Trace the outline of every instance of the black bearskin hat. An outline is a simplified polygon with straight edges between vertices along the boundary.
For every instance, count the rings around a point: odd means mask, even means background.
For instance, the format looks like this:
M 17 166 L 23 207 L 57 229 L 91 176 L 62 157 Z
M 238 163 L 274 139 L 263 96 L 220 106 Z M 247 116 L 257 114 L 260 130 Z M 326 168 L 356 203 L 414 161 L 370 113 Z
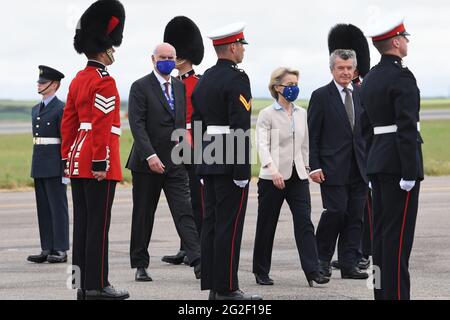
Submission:
M 357 68 L 361 77 L 363 77 L 369 72 L 370 68 L 370 53 L 368 43 L 366 38 L 361 30 L 357 27 L 351 24 L 336 24 L 330 31 L 328 37 L 328 46 L 330 55 L 334 50 L 341 49 L 351 49 L 355 51 L 357 56 Z
M 199 29 L 195 23 L 190 19 L 184 16 L 177 16 L 170 21 L 165 28 L 164 37 L 164 41 L 174 46 L 177 52 L 177 56 L 178 58 L 190 60 L 195 65 L 199 65 L 203 59 L 204 53 L 204 47 L 202 37 Z
M 87 9 L 81 17 L 78 23 L 74 40 L 74 46 L 77 53 L 94 54 L 107 50 L 108 48 L 120 46 L 122 42 L 125 19 L 125 11 L 123 6 L 118 0 L 98 0 Z

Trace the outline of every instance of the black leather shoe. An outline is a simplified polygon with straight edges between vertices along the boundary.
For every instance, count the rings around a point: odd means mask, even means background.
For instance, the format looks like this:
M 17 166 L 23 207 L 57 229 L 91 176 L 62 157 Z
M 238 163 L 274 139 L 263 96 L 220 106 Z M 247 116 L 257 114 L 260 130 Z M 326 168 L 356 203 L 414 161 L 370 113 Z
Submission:
M 85 300 L 86 298 L 86 294 L 85 290 L 81 289 L 77 289 L 77 300 Z
M 216 293 L 215 298 L 215 300 L 263 300 L 261 296 L 257 295 L 246 294 L 240 290 L 235 291 L 223 293 Z
M 324 276 L 322 273 L 318 272 L 314 272 L 308 275 L 307 276 L 307 280 L 310 287 L 312 287 L 314 286 L 314 282 L 318 284 L 325 284 L 329 282 L 330 280 L 329 278 Z
M 215 297 L 216 293 L 212 290 L 211 289 L 208 297 L 208 300 L 215 300 Z
M 196 279 L 201 279 L 201 263 L 197 263 L 194 267 L 194 272 Z
M 47 261 L 50 263 L 63 263 L 67 262 L 67 255 L 65 251 L 54 251 L 47 257 Z
M 31 255 L 27 257 L 27 261 L 33 262 L 34 263 L 43 263 L 47 261 L 47 257 L 51 254 L 51 251 L 49 250 L 43 250 L 40 254 L 36 255 Z
M 268 275 L 264 275 L 256 274 L 255 272 L 255 279 L 257 284 L 262 285 L 273 285 L 274 283 L 273 279 L 271 279 Z
M 96 290 L 86 290 L 86 300 L 124 300 L 129 298 L 129 293 L 125 290 L 116 289 L 112 286 L 109 286 L 102 289 Z
M 366 270 L 370 267 L 371 261 L 370 263 L 370 259 L 366 258 L 363 257 L 358 263 L 358 267 L 362 270 Z
M 330 263 L 325 261 L 319 260 L 319 272 L 324 276 L 330 278 L 332 274 Z
M 186 255 L 183 260 L 183 264 L 188 265 L 186 266 L 190 266 L 190 262 L 187 256 L 188 255 Z
M 149 274 L 148 274 L 146 269 L 142 267 L 138 267 L 136 271 L 135 277 L 135 281 L 140 282 L 147 282 L 152 281 L 152 279 Z
M 182 263 L 186 255 L 185 251 L 184 250 L 180 250 L 176 255 L 168 256 L 163 256 L 161 260 L 166 263 L 178 265 Z
M 332 270 L 333 269 L 340 269 L 340 265 L 338 260 L 333 260 L 331 263 Z
M 368 274 L 367 272 L 362 271 L 357 267 L 356 266 L 348 269 L 344 268 L 341 268 L 341 278 L 344 279 L 367 279 L 369 275 Z

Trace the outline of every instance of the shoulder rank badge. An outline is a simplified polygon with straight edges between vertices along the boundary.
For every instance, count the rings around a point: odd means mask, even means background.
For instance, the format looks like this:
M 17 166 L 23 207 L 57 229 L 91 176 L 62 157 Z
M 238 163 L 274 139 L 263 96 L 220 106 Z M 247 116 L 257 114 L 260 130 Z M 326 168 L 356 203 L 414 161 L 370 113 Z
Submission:
M 242 94 L 241 94 L 239 98 L 240 101 L 243 105 L 247 111 L 250 111 L 251 107 L 251 100 L 249 101 L 248 102 Z

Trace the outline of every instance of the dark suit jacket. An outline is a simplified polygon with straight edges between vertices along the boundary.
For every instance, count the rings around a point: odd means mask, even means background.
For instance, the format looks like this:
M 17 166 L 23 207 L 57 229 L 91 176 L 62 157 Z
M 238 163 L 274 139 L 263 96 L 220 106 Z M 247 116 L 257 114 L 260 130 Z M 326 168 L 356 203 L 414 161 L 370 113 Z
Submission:
M 61 138 L 60 130 L 62 117 L 65 104 L 55 96 L 44 109 L 40 113 L 40 104 L 35 105 L 32 109 L 32 127 L 33 137 L 52 138 Z M 50 145 L 34 145 L 33 148 L 32 164 L 31 169 L 31 177 L 36 178 L 42 178 L 59 177 L 63 175 L 63 168 L 61 158 L 61 144 L 52 144 Z
M 355 124 L 353 132 L 342 100 L 334 81 L 327 85 L 318 89 L 312 93 L 308 110 L 308 116 L 310 159 L 310 163 L 311 171 L 318 169 L 322 169 L 326 179 L 324 184 L 331 185 L 343 185 L 348 184 L 353 152 L 362 177 L 367 183 L 366 170 L 366 164 L 365 145 L 361 133 L 361 125 L 360 118 L 362 111 L 359 88 L 355 86 L 352 94 L 355 113 Z
M 152 71 L 152 73 L 134 82 L 131 88 L 129 98 L 129 108 L 128 112 L 130 127 L 134 140 L 131 152 L 126 167 L 133 171 L 147 173 L 153 173 L 150 169 L 146 159 L 151 155 L 156 153 L 166 168 L 166 171 L 174 165 L 171 159 L 171 152 L 177 143 L 171 140 L 172 132 L 176 129 L 186 128 L 186 120 L 185 90 L 182 82 L 172 76 L 172 86 L 175 103 L 175 116 L 172 112 L 158 80 Z

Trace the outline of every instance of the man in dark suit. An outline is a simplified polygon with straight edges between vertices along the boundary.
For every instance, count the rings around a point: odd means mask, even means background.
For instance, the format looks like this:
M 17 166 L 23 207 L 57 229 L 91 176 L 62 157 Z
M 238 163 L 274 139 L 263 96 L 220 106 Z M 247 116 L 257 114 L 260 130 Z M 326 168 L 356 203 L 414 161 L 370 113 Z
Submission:
M 129 120 L 134 142 L 126 167 L 132 171 L 133 195 L 133 210 L 130 253 L 132 268 L 137 268 L 135 281 L 153 281 L 146 270 L 149 264 L 148 246 L 150 241 L 154 218 L 160 196 L 163 189 L 179 235 L 183 242 L 190 265 L 194 267 L 195 276 L 200 279 L 200 242 L 193 216 L 192 211 L 187 170 L 183 164 L 175 164 L 171 158 L 172 150 L 178 142 L 171 139 L 172 133 L 177 129 L 185 129 L 186 118 L 185 90 L 181 81 L 169 75 L 175 67 L 176 51 L 172 45 L 165 43 L 157 46 L 152 57 L 155 71 L 133 83 L 130 91 L 129 102 Z
M 363 212 L 368 189 L 365 167 L 364 143 L 361 133 L 360 116 L 362 112 L 359 95 L 359 88 L 351 84 L 357 63 L 356 55 L 353 50 L 339 49 L 333 52 L 330 57 L 330 68 L 334 79 L 331 83 L 313 92 L 308 109 L 308 122 L 310 142 L 310 176 L 313 181 L 320 184 L 324 210 L 319 223 L 316 236 L 321 270 L 324 275 L 331 276 L 330 262 L 334 253 L 337 240 L 339 236 L 338 251 L 338 258 L 341 268 L 341 278 L 360 279 L 365 279 L 369 276 L 357 267 L 363 219 Z
M 64 75 L 55 69 L 43 65 L 39 66 L 38 92 L 43 96 L 42 102 L 32 108 L 33 153 L 31 175 L 34 179 L 39 228 L 42 252 L 37 255 L 32 255 L 27 258 L 29 262 L 42 263 L 47 261 L 51 263 L 62 263 L 68 261 L 66 252 L 69 248 L 69 223 L 66 187 L 67 179 L 63 178 L 64 169 L 61 160 L 61 136 L 60 127 L 65 104 L 56 97 L 56 92 L 60 86 L 60 82 Z
M 415 77 L 402 60 L 408 53 L 409 36 L 403 23 L 403 19 L 399 18 L 383 19 L 382 23 L 375 24 L 368 34 L 372 39 L 374 45 L 382 56 L 380 62 L 366 75 L 362 88 L 362 100 L 365 111 L 363 115 L 364 135 L 367 139 L 368 158 L 367 171 L 372 185 L 373 201 L 373 264 L 378 267 L 380 283 L 374 283 L 374 295 L 376 300 L 410 300 L 410 290 L 409 260 L 412 249 L 418 208 L 420 184 L 424 177 L 422 150 L 423 141 L 420 132 L 420 93 Z

